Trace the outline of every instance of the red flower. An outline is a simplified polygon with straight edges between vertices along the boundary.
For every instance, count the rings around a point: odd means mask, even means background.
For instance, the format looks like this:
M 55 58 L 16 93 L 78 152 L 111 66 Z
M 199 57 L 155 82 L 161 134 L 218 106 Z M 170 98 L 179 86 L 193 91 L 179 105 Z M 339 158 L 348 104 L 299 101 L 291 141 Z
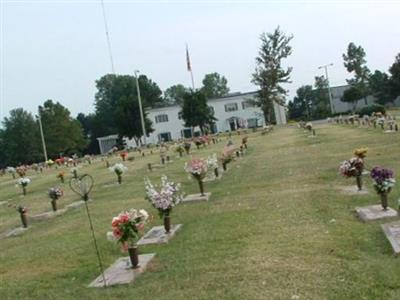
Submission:
M 116 226 L 113 230 L 113 234 L 115 238 L 116 237 L 118 240 L 122 235 L 122 231 L 117 227 Z
M 129 215 L 127 214 L 121 214 L 119 217 L 120 223 L 125 223 L 129 222 Z
M 119 218 L 113 218 L 112 223 L 112 227 L 118 227 L 120 223 L 120 222 Z

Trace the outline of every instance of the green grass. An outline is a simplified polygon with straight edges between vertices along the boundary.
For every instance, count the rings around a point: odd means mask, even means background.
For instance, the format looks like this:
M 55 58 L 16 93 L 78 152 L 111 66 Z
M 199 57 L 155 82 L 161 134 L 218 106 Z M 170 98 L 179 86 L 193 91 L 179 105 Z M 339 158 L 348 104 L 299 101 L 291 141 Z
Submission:
M 400 174 L 398 155 L 400 143 L 398 135 L 383 134 L 380 130 L 355 128 L 333 125 L 320 125 L 317 138 L 308 138 L 302 130 L 295 128 L 281 128 L 268 135 L 250 134 L 249 150 L 244 158 L 230 164 L 230 171 L 219 181 L 204 184 L 206 190 L 213 192 L 209 203 L 182 204 L 174 210 L 171 221 L 185 225 L 168 245 L 149 245 L 140 248 L 142 253 L 157 253 L 156 258 L 147 271 L 134 284 L 103 289 L 90 289 L 86 287 L 99 273 L 84 207 L 69 211 L 62 216 L 35 224 L 22 236 L 0 240 L 0 299 L 166 299 L 290 299 L 294 295 L 299 295 L 301 299 L 400 299 L 400 261 L 393 257 L 390 245 L 382 233 L 378 222 L 366 224 L 356 219 L 353 212 L 355 206 L 378 203 L 379 199 L 374 193 L 369 178 L 363 179 L 371 194 L 351 196 L 342 194 L 339 188 L 355 183 L 338 176 L 338 164 L 351 156 L 354 148 L 368 145 L 367 167 L 381 164 L 392 168 Z M 156 213 L 144 199 L 143 176 L 156 180 L 163 173 L 182 183 L 186 193 L 198 192 L 196 183 L 188 178 L 183 169 L 185 158 L 173 158 L 174 162 L 164 168 L 149 174 L 146 169 L 147 162 L 158 162 L 158 156 L 154 154 L 125 164 L 129 167 L 122 186 L 105 188 L 104 184 L 116 181 L 115 176 L 106 169 L 102 161 L 82 167 L 82 172 L 88 172 L 95 177 L 96 184 L 90 205 L 97 237 L 104 263 L 107 267 L 122 255 L 118 247 L 104 239 L 112 218 L 122 210 L 133 207 L 147 209 L 155 216 L 148 228 L 161 223 Z M 46 194 L 47 187 L 58 184 L 56 169 L 42 175 L 35 174 L 27 197 L 21 198 L 18 190 L 8 176 L 0 178 L 0 201 L 8 200 L 12 204 L 22 203 L 29 207 L 31 215 L 51 209 Z M 2 205 L 0 209 L 0 233 L 20 224 L 14 208 Z M 223 142 L 200 151 L 195 151 L 196 156 L 205 157 L 222 149 Z M 61 207 L 78 199 L 65 185 L 66 197 L 59 202 Z M 400 187 L 396 186 L 390 195 L 392 207 L 399 194 Z M 237 144 L 240 137 L 234 137 Z

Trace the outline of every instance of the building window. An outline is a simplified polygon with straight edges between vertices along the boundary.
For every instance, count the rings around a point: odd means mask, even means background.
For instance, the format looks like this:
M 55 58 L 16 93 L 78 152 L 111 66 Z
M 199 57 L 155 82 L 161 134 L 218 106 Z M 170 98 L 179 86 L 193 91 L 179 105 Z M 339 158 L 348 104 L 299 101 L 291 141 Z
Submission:
M 164 133 L 160 133 L 158 136 L 159 142 L 167 142 L 172 140 L 171 134 L 170 132 L 166 132 Z
M 242 104 L 242 109 L 246 109 L 249 108 L 254 107 L 253 103 L 251 103 L 248 101 L 243 101 Z
M 238 109 L 238 107 L 237 103 L 227 103 L 229 104 L 225 104 L 225 112 L 230 112 L 239 110 Z
M 167 114 L 163 114 L 161 115 L 157 115 L 155 118 L 155 122 L 157 123 L 168 122 L 168 116 Z
M 247 127 L 249 128 L 253 128 L 258 127 L 258 119 L 256 118 L 249 118 L 251 119 L 247 119 Z

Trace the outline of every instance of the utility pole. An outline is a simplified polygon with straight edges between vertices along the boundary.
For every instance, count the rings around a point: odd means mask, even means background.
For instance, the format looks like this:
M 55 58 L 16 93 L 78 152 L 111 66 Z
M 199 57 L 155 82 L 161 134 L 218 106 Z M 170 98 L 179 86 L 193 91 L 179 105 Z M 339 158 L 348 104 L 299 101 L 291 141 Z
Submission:
M 39 124 L 40 131 L 42 143 L 44 158 L 45 158 L 45 162 L 49 161 L 48 160 L 46 146 L 43 130 L 41 119 L 41 110 L 39 106 L 38 110 L 38 114 L 37 117 Z
M 318 69 L 322 69 L 322 67 L 325 71 L 325 74 L 328 86 L 328 90 L 330 105 L 332 115 L 335 111 L 334 109 L 332 95 L 329 81 L 328 72 L 328 67 L 333 66 L 333 63 L 332 63 L 318 67 Z
M 139 107 L 141 120 L 143 139 L 145 145 L 146 143 L 146 133 L 144 116 L 143 111 L 141 97 L 139 83 L 138 79 L 138 75 L 139 71 L 137 70 L 134 71 L 134 72 L 136 80 L 137 95 L 138 97 Z

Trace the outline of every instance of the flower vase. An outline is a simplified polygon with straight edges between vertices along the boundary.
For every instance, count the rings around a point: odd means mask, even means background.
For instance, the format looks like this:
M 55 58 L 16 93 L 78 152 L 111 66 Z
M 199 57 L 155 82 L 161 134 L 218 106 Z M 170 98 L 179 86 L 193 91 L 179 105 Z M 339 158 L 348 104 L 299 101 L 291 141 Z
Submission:
M 359 191 L 363 190 L 362 189 L 362 180 L 361 175 L 357 175 L 356 178 L 356 182 L 358 190 Z
M 387 210 L 388 204 L 388 193 L 382 193 L 380 194 L 381 200 L 381 204 L 383 208 L 383 210 Z
M 138 248 L 137 246 L 132 246 L 134 247 L 129 247 L 128 250 L 129 255 L 131 264 L 133 269 L 137 268 L 139 267 L 139 263 Z
M 165 158 L 163 157 L 161 157 L 161 162 L 163 166 L 165 163 Z
M 204 189 L 203 182 L 201 178 L 198 178 L 198 181 L 200 190 L 201 196 L 204 196 Z
M 214 171 L 215 177 L 218 178 L 219 177 L 219 173 L 218 168 L 215 168 Z
M 180 150 L 179 153 L 179 157 L 182 157 L 183 154 Z
M 55 213 L 57 210 L 57 203 L 56 199 L 54 199 L 51 201 L 52 209 Z
M 60 178 L 61 183 L 64 183 L 64 177 L 62 175 Z
M 27 190 L 26 192 L 26 187 L 24 186 L 22 186 L 23 195 L 26 196 Z
M 152 171 L 152 167 L 151 163 L 148 163 L 147 167 L 148 165 L 148 170 L 151 171 Z
M 119 174 L 117 174 L 118 180 L 118 184 L 122 184 L 122 176 Z
M 168 235 L 170 232 L 171 224 L 170 217 L 169 215 L 165 215 L 164 218 L 164 225 L 165 231 Z
M 168 164 L 170 161 L 170 156 L 166 156 L 166 160 Z
M 223 162 L 222 167 L 223 165 L 223 170 L 226 171 L 227 171 L 227 163 L 225 162 Z
M 21 220 L 23 227 L 23 228 L 27 228 L 28 226 L 27 217 L 25 213 L 20 213 Z

